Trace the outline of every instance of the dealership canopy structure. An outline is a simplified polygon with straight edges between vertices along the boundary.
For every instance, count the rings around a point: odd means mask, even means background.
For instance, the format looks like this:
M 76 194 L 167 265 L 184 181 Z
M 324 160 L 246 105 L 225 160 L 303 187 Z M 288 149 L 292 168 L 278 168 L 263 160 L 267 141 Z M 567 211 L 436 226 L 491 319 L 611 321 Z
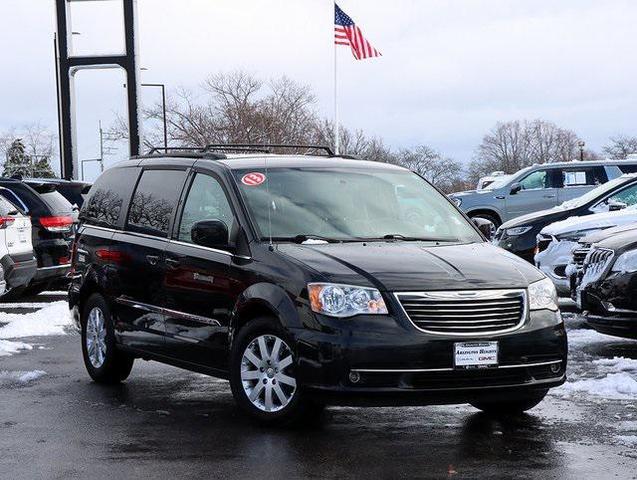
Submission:
M 76 121 L 75 114 L 76 110 L 74 88 L 74 77 L 77 72 L 84 69 L 101 69 L 122 68 L 126 74 L 129 146 L 131 155 L 139 155 L 141 142 L 139 103 L 137 27 L 137 0 L 122 0 L 125 43 L 125 52 L 105 55 L 85 55 L 77 56 L 72 54 L 72 34 L 70 8 L 71 2 L 88 1 L 108 1 L 106 0 L 56 0 L 56 10 L 57 32 L 55 39 L 56 67 L 61 168 L 62 178 L 77 179 L 79 170 L 77 147 Z

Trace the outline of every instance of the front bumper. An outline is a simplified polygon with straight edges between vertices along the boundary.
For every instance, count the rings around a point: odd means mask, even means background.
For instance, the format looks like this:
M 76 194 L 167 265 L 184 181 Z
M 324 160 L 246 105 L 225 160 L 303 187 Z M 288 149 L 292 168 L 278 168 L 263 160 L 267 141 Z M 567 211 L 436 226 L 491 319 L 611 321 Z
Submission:
M 539 230 L 538 228 L 532 228 L 531 230 L 521 235 L 512 236 L 508 236 L 505 231 L 500 232 L 496 238 L 494 243 L 498 246 L 517 255 L 530 263 L 534 264 L 534 260 L 536 243 L 536 237 Z
M 565 380 L 567 347 L 564 326 L 556 323 L 555 312 L 532 312 L 530 321 L 515 332 L 478 338 L 452 337 L 427 334 L 388 316 L 365 316 L 340 322 L 346 327 L 332 333 L 300 329 L 294 331 L 299 351 L 298 377 L 304 388 L 327 403 L 347 405 L 415 405 L 465 403 L 480 400 L 524 397 L 535 391 L 543 390 L 562 384 Z M 466 370 L 454 368 L 454 343 L 460 341 L 498 341 L 499 351 L 498 368 Z

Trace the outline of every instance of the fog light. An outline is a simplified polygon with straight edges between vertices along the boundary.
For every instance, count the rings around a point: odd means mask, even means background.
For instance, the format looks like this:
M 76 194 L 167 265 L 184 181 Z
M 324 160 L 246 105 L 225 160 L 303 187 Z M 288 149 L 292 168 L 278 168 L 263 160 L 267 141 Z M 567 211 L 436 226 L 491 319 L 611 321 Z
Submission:
M 558 373 L 561 369 L 561 363 L 557 363 L 555 364 L 551 364 L 550 369 L 552 373 Z
M 352 371 L 349 374 L 349 379 L 351 383 L 358 383 L 360 380 L 360 375 L 358 372 Z

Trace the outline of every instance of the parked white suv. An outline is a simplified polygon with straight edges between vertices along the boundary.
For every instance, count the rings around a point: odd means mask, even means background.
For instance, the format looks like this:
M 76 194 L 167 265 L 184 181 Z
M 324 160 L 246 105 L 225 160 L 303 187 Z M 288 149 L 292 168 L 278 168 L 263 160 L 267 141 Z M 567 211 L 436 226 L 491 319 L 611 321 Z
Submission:
M 13 293 L 19 291 L 31 281 L 36 272 L 37 264 L 34 254 L 32 242 L 32 229 L 30 217 L 26 216 L 7 200 L 0 196 L 0 300 L 7 300 L 11 298 Z

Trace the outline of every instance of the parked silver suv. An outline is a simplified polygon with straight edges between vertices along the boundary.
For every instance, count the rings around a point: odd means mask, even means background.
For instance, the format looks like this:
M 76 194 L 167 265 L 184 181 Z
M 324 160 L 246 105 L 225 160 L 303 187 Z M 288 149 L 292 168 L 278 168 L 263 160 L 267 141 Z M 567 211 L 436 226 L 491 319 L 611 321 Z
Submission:
M 511 175 L 496 180 L 484 189 L 454 193 L 449 196 L 472 218 L 479 217 L 492 221 L 496 227 L 513 218 L 553 207 L 563 202 L 580 196 L 598 185 L 627 173 L 637 172 L 637 160 L 578 161 L 533 165 Z

